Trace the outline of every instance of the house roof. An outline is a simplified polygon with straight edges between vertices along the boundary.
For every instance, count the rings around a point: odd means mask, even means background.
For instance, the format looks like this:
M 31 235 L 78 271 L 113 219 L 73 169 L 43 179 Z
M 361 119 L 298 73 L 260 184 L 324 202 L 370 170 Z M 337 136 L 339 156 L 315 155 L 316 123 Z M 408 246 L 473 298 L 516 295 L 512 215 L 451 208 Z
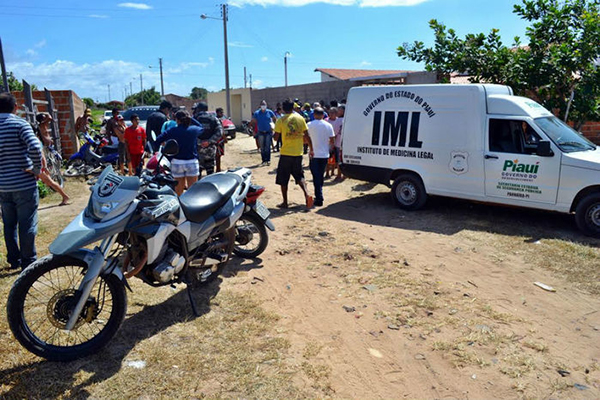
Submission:
M 316 68 L 314 72 L 320 72 L 340 80 L 357 80 L 361 78 L 388 77 L 392 75 L 400 74 L 404 74 L 414 71 L 398 70 L 371 70 L 349 69 L 332 69 Z

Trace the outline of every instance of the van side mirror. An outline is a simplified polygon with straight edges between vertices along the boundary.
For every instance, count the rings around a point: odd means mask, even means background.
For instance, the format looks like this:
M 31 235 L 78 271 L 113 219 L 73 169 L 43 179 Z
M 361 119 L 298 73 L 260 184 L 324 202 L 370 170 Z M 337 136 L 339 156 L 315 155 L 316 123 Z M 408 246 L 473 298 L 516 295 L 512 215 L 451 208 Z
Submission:
M 550 157 L 554 156 L 554 153 L 551 148 L 550 143 L 549 141 L 540 141 L 539 143 L 538 141 L 536 153 L 539 156 L 546 157 Z

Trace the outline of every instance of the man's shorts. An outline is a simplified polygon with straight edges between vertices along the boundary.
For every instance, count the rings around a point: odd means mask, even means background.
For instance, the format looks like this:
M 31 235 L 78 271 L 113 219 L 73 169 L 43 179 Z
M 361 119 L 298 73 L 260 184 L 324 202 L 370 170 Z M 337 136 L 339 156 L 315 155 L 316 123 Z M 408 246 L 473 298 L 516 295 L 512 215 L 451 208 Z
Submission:
M 276 184 L 283 186 L 287 186 L 289 182 L 290 175 L 294 177 L 296 184 L 300 184 L 300 182 L 304 179 L 304 175 L 302 165 L 302 156 L 288 156 L 282 155 L 280 157 L 277 169 Z
M 197 159 L 185 160 L 173 159 L 171 162 L 171 173 L 174 178 L 195 177 L 199 176 L 199 164 Z
M 118 145 L 118 159 L 119 165 L 121 165 L 125 164 L 127 160 L 126 151 L 126 144 L 123 142 L 119 142 Z
M 339 164 L 341 161 L 340 152 L 341 154 L 341 149 L 338 147 L 334 147 L 333 152 L 334 157 L 335 161 L 335 162 Z

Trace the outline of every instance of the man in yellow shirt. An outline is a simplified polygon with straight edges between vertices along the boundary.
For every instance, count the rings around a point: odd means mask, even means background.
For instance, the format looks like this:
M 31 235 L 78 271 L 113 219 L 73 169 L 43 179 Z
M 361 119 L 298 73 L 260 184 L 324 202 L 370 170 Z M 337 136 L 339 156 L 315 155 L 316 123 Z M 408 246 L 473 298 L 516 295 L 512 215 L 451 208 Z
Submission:
M 290 176 L 293 176 L 296 182 L 301 188 L 304 194 L 307 208 L 312 208 L 314 202 L 313 197 L 308 194 L 302 166 L 303 150 L 304 141 L 307 141 L 312 153 L 312 144 L 309 137 L 307 125 L 303 117 L 293 111 L 294 103 L 289 99 L 284 101 L 282 105 L 284 116 L 278 119 L 275 126 L 275 134 L 274 139 L 277 141 L 281 135 L 282 142 L 282 146 L 280 150 L 280 157 L 277 170 L 276 183 L 281 186 L 283 201 L 278 207 L 283 208 L 288 208 L 288 200 L 287 193 Z

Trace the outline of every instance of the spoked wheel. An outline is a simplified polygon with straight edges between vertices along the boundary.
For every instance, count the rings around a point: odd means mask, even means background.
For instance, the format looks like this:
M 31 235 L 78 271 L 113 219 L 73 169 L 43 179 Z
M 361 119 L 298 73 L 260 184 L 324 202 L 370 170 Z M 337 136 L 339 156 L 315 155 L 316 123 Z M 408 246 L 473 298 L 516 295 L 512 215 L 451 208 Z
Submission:
M 61 172 L 61 166 L 60 157 L 51 150 L 45 148 L 44 152 L 47 163 L 47 167 L 49 171 L 50 177 L 62 187 L 64 187 L 64 179 Z
M 253 258 L 257 257 L 264 252 L 268 244 L 268 233 L 262 220 L 257 216 L 250 214 L 243 214 L 241 218 L 236 222 L 235 231 L 235 243 L 233 251 L 237 256 L 244 258 Z
M 86 356 L 99 350 L 115 335 L 125 316 L 126 310 L 126 295 L 124 287 L 120 280 L 114 275 L 104 277 L 100 276 L 92 290 L 74 327 L 70 332 L 64 329 L 79 298 L 79 287 L 88 266 L 83 261 L 70 257 L 49 255 L 39 260 L 26 269 L 19 277 L 11 289 L 7 304 L 7 314 L 10 328 L 16 338 L 26 349 L 39 356 L 54 361 L 67 361 Z
M 80 159 L 73 159 L 75 160 L 70 160 L 67 165 L 64 175 L 68 177 L 83 176 L 85 171 L 83 170 L 87 167 L 86 166 L 84 161 Z
M 213 281 L 221 272 L 230 259 L 234 245 L 235 237 L 235 228 L 232 228 L 224 232 L 216 235 L 208 239 L 208 247 L 205 253 L 223 256 L 223 261 L 212 265 L 196 266 L 192 260 L 189 270 L 187 271 L 193 275 L 187 280 L 196 284 L 204 284 Z

